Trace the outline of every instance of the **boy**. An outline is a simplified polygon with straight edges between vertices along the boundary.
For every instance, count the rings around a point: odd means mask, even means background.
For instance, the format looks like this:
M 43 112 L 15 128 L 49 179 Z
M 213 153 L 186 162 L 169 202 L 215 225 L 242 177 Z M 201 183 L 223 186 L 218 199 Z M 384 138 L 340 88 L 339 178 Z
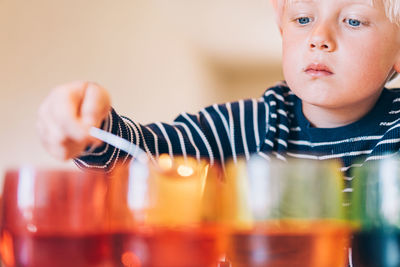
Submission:
M 253 152 L 265 157 L 274 156 L 283 159 L 287 156 L 318 159 L 342 158 L 344 164 L 343 171 L 351 170 L 354 159 L 359 156 L 365 156 L 368 160 L 379 159 L 390 153 L 396 153 L 400 146 L 399 118 L 400 108 L 400 95 L 397 91 L 384 89 L 385 83 L 400 70 L 400 34 L 397 24 L 400 20 L 400 4 L 395 0 L 272 0 L 283 41 L 283 70 L 286 81 L 268 89 L 261 98 L 210 106 L 204 109 L 196 115 L 182 114 L 170 125 L 159 123 L 143 126 L 118 115 L 110 106 L 110 99 L 106 91 L 95 83 L 79 82 L 58 86 L 44 101 L 39 111 L 38 129 L 45 147 L 56 157 L 66 159 L 76 157 L 77 164 L 89 168 L 112 169 L 117 159 L 126 159 L 127 155 L 115 148 L 99 143 L 88 135 L 89 126 L 102 127 L 141 146 L 152 159 L 162 153 L 190 155 L 209 158 L 212 163 L 242 156 L 249 157 Z

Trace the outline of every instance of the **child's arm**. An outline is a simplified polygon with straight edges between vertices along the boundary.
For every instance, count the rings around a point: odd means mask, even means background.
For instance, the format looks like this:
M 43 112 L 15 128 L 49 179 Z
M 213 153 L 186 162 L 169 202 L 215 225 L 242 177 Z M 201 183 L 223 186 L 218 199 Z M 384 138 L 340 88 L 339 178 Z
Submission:
M 124 138 L 140 146 L 152 159 L 157 158 L 159 154 L 166 153 L 173 155 L 187 155 L 199 158 L 208 158 L 212 163 L 250 154 L 259 151 L 261 144 L 260 140 L 264 140 L 266 129 L 266 110 L 265 101 L 253 99 L 219 105 L 215 105 L 205 108 L 196 115 L 182 113 L 172 124 L 154 123 L 147 125 L 141 125 L 134 122 L 125 117 L 119 116 L 115 111 L 111 110 L 109 97 L 106 91 L 97 85 L 89 83 L 75 83 L 57 87 L 43 103 L 39 113 L 39 131 L 44 144 L 48 151 L 55 156 L 63 159 L 76 158 L 76 163 L 82 167 L 111 170 L 118 160 L 126 160 L 128 155 L 106 144 L 95 146 L 94 139 L 89 136 L 88 131 L 91 126 L 102 127 L 106 130 Z
M 259 151 L 266 132 L 266 111 L 265 102 L 261 100 L 251 99 L 237 102 L 215 105 L 205 108 L 195 115 L 183 113 L 176 118 L 172 124 L 168 124 L 159 122 L 146 125 L 136 123 L 125 117 L 120 116 L 112 109 L 102 128 L 130 141 L 144 149 L 152 160 L 156 159 L 161 153 L 166 153 L 172 156 L 181 155 L 208 159 L 212 165 L 215 161 L 224 162 L 229 159 L 241 156 L 246 156 Z M 113 168 L 118 160 L 124 161 L 128 158 L 127 154 L 111 146 L 105 145 L 88 151 L 76 159 L 76 163 L 82 167 L 90 168 L 105 169 L 109 170 Z

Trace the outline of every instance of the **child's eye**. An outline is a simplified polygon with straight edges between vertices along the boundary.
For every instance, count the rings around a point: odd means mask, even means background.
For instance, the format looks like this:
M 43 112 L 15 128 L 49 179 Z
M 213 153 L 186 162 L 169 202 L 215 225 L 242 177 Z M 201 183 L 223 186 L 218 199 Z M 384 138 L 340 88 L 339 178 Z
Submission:
M 354 19 L 345 19 L 345 21 L 344 22 L 349 24 L 352 27 L 357 27 L 361 26 L 362 22 L 360 20 Z
M 311 18 L 307 17 L 299 17 L 301 18 L 297 18 L 296 20 L 299 24 L 304 25 L 305 25 L 311 22 Z

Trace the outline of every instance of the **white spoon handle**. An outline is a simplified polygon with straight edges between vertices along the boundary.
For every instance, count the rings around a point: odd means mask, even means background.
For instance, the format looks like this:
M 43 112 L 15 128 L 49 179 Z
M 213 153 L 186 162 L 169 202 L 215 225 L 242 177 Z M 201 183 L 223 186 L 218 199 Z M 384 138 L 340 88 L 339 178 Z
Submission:
M 146 152 L 136 145 L 118 136 L 103 130 L 95 127 L 91 127 L 89 132 L 91 136 L 92 136 L 100 140 L 121 150 L 122 150 L 130 155 L 135 159 L 140 161 L 144 163 L 148 161 L 148 158 Z

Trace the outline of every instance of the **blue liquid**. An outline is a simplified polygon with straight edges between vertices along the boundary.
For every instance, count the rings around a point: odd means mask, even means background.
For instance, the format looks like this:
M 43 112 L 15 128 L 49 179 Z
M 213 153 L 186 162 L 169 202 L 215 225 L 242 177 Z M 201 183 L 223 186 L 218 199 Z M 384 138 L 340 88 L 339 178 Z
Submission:
M 355 267 L 400 267 L 400 229 L 393 230 L 375 229 L 377 230 L 364 231 L 354 234 L 352 241 L 352 245 L 353 263 Z

